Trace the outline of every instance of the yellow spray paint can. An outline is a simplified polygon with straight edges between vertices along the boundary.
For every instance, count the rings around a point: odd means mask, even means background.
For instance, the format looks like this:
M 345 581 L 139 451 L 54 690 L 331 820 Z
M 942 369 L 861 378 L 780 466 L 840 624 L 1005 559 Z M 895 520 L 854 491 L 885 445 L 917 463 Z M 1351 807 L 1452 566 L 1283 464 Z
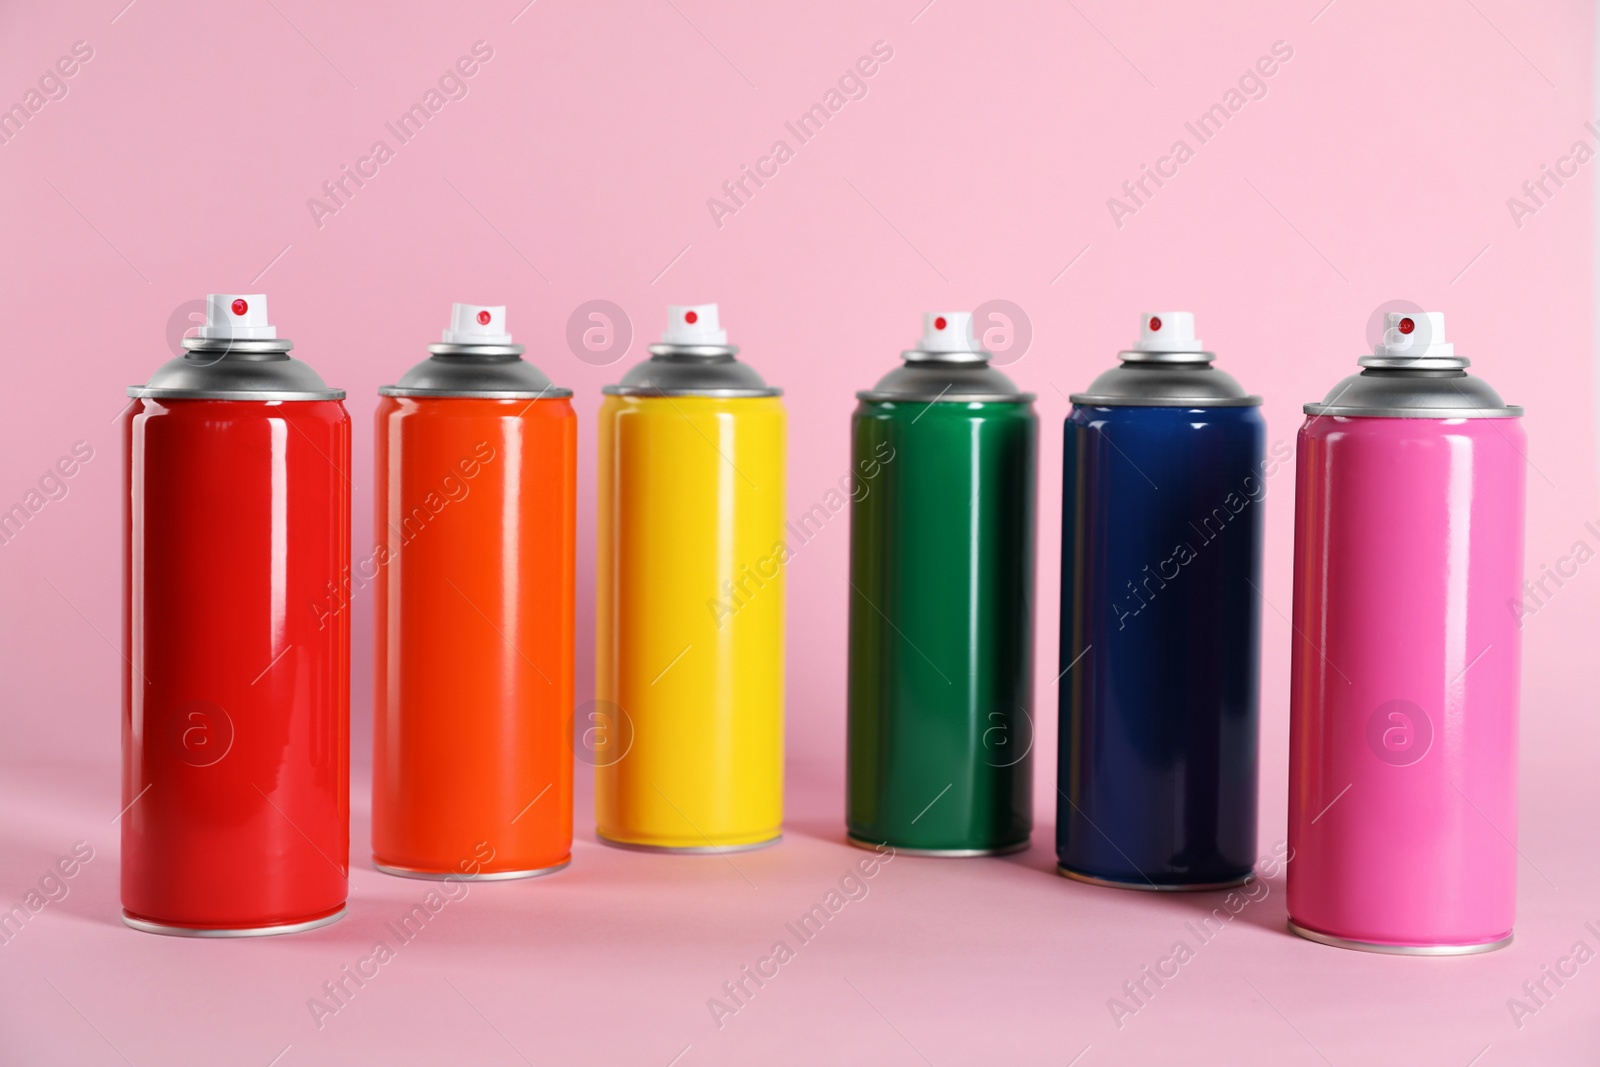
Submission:
M 789 553 L 784 537 L 786 418 L 778 390 L 736 359 L 713 305 L 671 308 L 664 343 L 650 346 L 652 358 L 629 371 L 618 385 L 606 387 L 599 420 L 596 701 L 581 712 L 580 736 L 594 765 L 597 832 L 603 842 L 623 847 L 674 852 L 721 852 L 769 845 L 781 836 L 783 791 L 784 571 Z

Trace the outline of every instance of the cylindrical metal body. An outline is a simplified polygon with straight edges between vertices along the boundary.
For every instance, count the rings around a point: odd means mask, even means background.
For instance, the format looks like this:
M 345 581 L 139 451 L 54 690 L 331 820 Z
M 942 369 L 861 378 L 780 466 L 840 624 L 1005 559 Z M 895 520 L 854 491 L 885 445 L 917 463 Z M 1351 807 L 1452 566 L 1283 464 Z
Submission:
M 1517 717 L 1520 658 L 1519 623 L 1509 606 L 1521 597 L 1525 436 L 1514 409 L 1462 371 L 1463 359 L 1436 368 L 1389 369 L 1369 356 L 1367 372 L 1342 384 L 1323 405 L 1311 405 L 1299 437 L 1291 719 L 1288 906 L 1292 930 L 1317 941 L 1377 951 L 1436 954 L 1482 951 L 1508 943 L 1515 910 Z
M 1255 854 L 1260 619 L 1258 590 L 1262 553 L 1264 423 L 1255 407 L 1211 408 L 1078 406 L 1065 426 L 1058 820 L 1058 860 L 1069 875 L 1130 888 L 1194 889 L 1236 884 L 1249 876 Z
M 1123 353 L 1125 362 L 1074 399 L 1064 438 L 1057 849 L 1061 872 L 1076 879 L 1124 888 L 1174 890 L 1214 888 L 1243 882 L 1253 869 L 1256 841 L 1260 608 L 1259 595 L 1267 469 L 1259 401 L 1209 365 L 1210 353 Z
M 851 842 L 871 848 L 885 843 L 910 854 L 977 856 L 1026 848 L 1032 824 L 1034 534 L 1037 425 L 1030 394 L 1020 393 L 978 353 L 918 353 L 871 390 L 862 393 L 853 421 L 849 639 L 847 827 Z
M 596 822 L 601 841 L 625 847 L 688 852 L 758 847 L 780 837 L 783 805 L 784 571 L 789 555 L 784 515 L 786 416 L 777 390 L 768 388 L 724 346 L 655 345 L 653 359 L 629 372 L 620 386 L 607 387 L 599 418 L 596 691 L 594 745 Z
M 321 925 L 342 916 L 348 888 L 348 615 L 340 592 L 349 566 L 350 422 L 337 393 L 286 354 L 289 342 L 233 342 L 231 351 L 196 348 L 129 393 L 135 400 L 126 419 L 125 672 L 123 727 L 122 900 L 127 924 L 152 932 L 210 937 L 280 933 Z
M 520 357 L 521 345 L 430 345 L 433 357 L 382 392 L 377 414 L 375 546 L 371 558 L 358 562 L 358 577 L 376 581 L 373 804 L 373 857 L 379 870 L 402 876 L 462 879 L 506 879 L 550 873 L 569 862 L 572 832 L 576 447 L 576 421 L 566 389 L 556 389 Z

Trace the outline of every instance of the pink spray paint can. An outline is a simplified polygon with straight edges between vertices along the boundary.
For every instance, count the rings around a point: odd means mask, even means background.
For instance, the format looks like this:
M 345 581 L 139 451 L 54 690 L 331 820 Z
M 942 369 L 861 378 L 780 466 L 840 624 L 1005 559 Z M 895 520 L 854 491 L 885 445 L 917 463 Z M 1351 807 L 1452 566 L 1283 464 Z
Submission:
M 1298 443 L 1289 823 L 1288 911 L 1293 932 L 1325 944 L 1381 952 L 1443 956 L 1492 950 L 1511 941 L 1515 905 L 1517 806 L 1516 784 L 1520 658 L 1519 621 L 1511 607 L 1521 598 L 1526 460 L 1520 408 L 1505 404 L 1445 339 L 1442 313 L 1388 314 L 1383 341 L 1321 404 L 1308 404 Z

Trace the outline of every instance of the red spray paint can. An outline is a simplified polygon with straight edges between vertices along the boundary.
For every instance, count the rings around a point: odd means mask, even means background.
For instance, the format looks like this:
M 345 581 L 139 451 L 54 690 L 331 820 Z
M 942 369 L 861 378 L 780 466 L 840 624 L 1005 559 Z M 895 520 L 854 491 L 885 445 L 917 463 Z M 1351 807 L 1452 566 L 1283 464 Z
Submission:
M 350 422 L 339 390 L 329 389 L 268 323 L 264 295 L 209 295 L 206 326 L 144 385 L 134 387 L 124 424 L 126 481 L 122 842 L 122 900 L 126 924 L 150 932 L 194 936 L 248 936 L 304 930 L 334 921 L 344 913 L 348 870 L 348 614 L 336 609 L 350 559 Z

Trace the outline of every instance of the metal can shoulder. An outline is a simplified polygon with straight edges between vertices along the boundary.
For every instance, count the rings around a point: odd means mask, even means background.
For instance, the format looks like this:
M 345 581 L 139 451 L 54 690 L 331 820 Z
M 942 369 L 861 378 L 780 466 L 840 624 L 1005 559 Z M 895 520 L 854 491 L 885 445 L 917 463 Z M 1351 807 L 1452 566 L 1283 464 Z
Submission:
M 1034 394 L 1021 391 L 1010 378 L 981 359 L 965 360 L 950 359 L 947 353 L 937 354 L 942 358 L 931 358 L 931 354 L 912 351 L 903 354 L 905 362 L 884 375 L 871 389 L 858 391 L 857 398 L 865 402 L 996 403 L 1029 404 L 1036 399 Z
M 427 398 L 519 399 L 571 398 L 572 390 L 555 386 L 539 368 L 521 358 L 525 347 L 517 344 L 500 345 L 441 343 L 427 346 L 431 357 L 412 367 L 393 385 L 381 386 L 378 391 L 381 396 Z
M 1356 359 L 1361 371 L 1340 381 L 1321 402 L 1306 404 L 1303 409 L 1307 415 L 1373 418 L 1453 419 L 1505 419 L 1522 417 L 1523 408 L 1506 404 L 1489 383 L 1467 373 L 1472 361 L 1456 352 L 1456 344 L 1448 340 L 1443 312 L 1407 310 L 1385 313 L 1385 329 L 1371 352 Z
M 605 395 L 647 397 L 703 396 L 717 398 L 774 397 L 782 395 L 782 389 L 768 385 L 757 371 L 735 358 L 739 350 L 736 346 L 656 344 L 649 346 L 651 358 L 630 368 L 617 384 L 604 386 L 602 391 Z
M 1307 415 L 1382 418 L 1458 419 L 1465 418 L 1521 418 L 1525 412 L 1521 406 L 1506 404 L 1492 386 L 1482 379 L 1466 374 L 1467 359 L 1457 357 L 1453 359 L 1396 361 L 1367 356 L 1360 361 L 1365 369 L 1340 381 L 1322 402 L 1305 404 L 1303 410 Z
M 145 384 L 128 387 L 127 396 L 140 399 L 204 399 L 258 401 L 320 401 L 345 399 L 346 392 L 328 387 L 319 374 L 308 365 L 287 355 L 293 344 L 286 339 L 185 339 L 186 354 L 162 365 Z
M 1211 366 L 1212 352 L 1203 352 L 1153 355 L 1132 351 L 1121 353 L 1122 363 L 1098 376 L 1085 392 L 1072 394 L 1070 400 L 1074 405 L 1101 407 L 1148 407 L 1199 408 L 1258 407 L 1263 402 L 1261 397 L 1249 394 L 1232 376 Z

